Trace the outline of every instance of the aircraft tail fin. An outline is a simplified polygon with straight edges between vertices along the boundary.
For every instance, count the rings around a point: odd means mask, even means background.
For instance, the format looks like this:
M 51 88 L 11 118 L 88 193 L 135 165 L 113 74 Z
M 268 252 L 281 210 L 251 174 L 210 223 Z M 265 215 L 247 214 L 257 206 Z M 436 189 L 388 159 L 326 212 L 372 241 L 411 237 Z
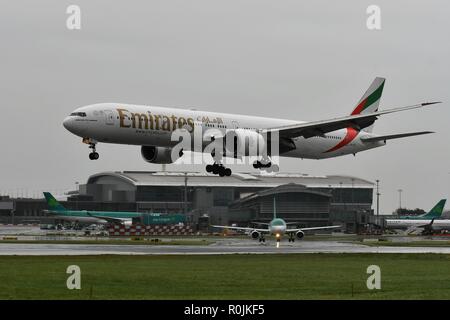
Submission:
M 378 111 L 378 109 L 382 94 L 385 82 L 385 78 L 376 77 L 371 84 L 367 90 L 361 98 L 356 106 L 350 115 L 356 115 L 368 113 L 372 113 Z M 364 131 L 368 132 L 372 132 L 373 125 L 363 129 Z
M 445 207 L 446 199 L 441 199 L 429 212 L 420 216 L 422 218 L 427 218 L 432 219 L 441 217 L 444 207 Z
M 43 193 L 47 202 L 48 207 L 50 210 L 59 211 L 66 211 L 66 208 L 59 203 L 50 192 L 45 192 Z

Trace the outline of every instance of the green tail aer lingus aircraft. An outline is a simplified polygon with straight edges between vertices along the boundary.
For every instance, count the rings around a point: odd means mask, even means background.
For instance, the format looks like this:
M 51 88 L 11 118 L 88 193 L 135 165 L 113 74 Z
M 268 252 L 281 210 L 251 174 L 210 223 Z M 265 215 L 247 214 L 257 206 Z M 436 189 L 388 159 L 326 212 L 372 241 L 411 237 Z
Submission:
M 399 219 L 403 219 L 408 220 L 406 219 L 417 220 L 425 220 L 429 219 L 430 220 L 438 218 L 440 218 L 443 212 L 444 206 L 445 208 L 446 199 L 441 199 L 430 211 L 421 215 L 413 216 L 405 216 L 397 218 Z
M 54 216 L 56 218 L 63 220 L 78 222 L 83 223 L 89 223 L 104 224 L 111 223 L 128 225 L 132 225 L 132 219 L 137 217 L 141 217 L 143 213 L 135 212 L 106 211 L 98 211 L 76 210 L 68 210 L 63 206 L 54 198 L 52 194 L 48 192 L 43 192 L 48 205 L 48 210 L 44 210 L 44 212 Z

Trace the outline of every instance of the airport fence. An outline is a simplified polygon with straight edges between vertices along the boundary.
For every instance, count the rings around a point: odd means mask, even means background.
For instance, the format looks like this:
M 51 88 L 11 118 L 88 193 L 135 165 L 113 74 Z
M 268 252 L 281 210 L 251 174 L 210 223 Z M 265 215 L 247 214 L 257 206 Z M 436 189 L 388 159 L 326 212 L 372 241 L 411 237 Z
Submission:
M 133 225 L 129 226 L 117 225 L 110 225 L 107 229 L 110 236 L 143 236 L 166 235 L 170 236 L 185 235 L 193 235 L 194 233 L 192 227 L 183 225 L 184 226 L 176 225 L 158 225 L 154 226 L 144 225 Z

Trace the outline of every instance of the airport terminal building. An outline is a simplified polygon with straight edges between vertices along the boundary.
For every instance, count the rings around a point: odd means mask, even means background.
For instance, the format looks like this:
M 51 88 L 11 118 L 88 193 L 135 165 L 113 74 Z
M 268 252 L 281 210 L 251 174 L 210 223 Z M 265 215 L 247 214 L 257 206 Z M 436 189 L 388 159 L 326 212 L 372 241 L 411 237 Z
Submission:
M 185 213 L 188 221 L 196 225 L 201 217 L 207 217 L 211 224 L 235 224 L 245 226 L 252 221 L 269 221 L 272 217 L 275 203 L 277 216 L 289 221 L 299 221 L 303 227 L 331 224 L 341 224 L 345 232 L 357 232 L 358 228 L 368 223 L 372 214 L 373 183 L 360 178 L 345 176 L 313 176 L 302 174 L 281 173 L 275 174 L 233 173 L 232 176 L 219 178 L 211 174 L 195 172 L 124 171 L 122 172 L 103 172 L 90 176 L 85 184 L 79 185 L 79 190 L 68 197 L 67 202 L 62 202 L 67 208 L 81 210 L 104 210 L 131 211 L 155 213 Z M 15 203 L 15 220 L 46 219 L 42 211 L 46 206 L 43 200 L 23 200 Z M 0 216 L 4 220 L 4 211 Z
M 367 223 L 371 211 L 373 190 L 373 183 L 359 178 L 343 176 L 313 176 L 298 174 L 278 174 L 274 175 L 242 173 L 236 173 L 229 177 L 223 177 L 219 179 L 215 176 L 204 173 L 123 171 L 125 172 L 105 172 L 92 175 L 87 182 L 79 187 L 79 194 L 68 198 L 69 202 L 76 203 L 81 207 L 83 202 L 88 202 L 92 205 L 99 205 L 106 210 L 129 210 L 143 212 L 174 213 L 184 212 L 188 216 L 188 220 L 196 224 L 200 216 L 208 216 L 211 224 L 231 224 L 246 225 L 251 221 L 258 220 L 267 221 L 272 218 L 274 198 L 278 216 L 290 221 L 299 221 L 305 226 L 318 226 L 330 223 L 344 224 L 347 231 L 356 231 L 358 225 Z

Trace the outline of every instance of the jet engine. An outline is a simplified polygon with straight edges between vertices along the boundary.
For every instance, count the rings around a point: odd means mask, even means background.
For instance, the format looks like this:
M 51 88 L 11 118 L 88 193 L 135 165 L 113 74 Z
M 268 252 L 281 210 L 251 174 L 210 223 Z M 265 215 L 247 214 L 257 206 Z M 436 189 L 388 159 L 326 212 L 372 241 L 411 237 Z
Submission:
M 141 149 L 141 154 L 145 161 L 156 164 L 169 164 L 175 162 L 178 158 L 182 156 L 183 154 L 182 149 L 179 153 L 177 158 L 173 159 L 172 156 L 172 150 L 173 149 L 164 147 L 146 146 L 142 146 Z
M 260 236 L 260 232 L 255 230 L 253 230 L 250 234 L 250 235 L 252 238 L 253 239 L 258 239 Z
M 231 157 L 254 156 L 258 156 L 262 155 L 265 151 L 266 147 L 266 139 L 260 134 L 256 132 L 251 130 L 241 129 L 236 129 L 227 132 L 225 136 L 225 151 L 227 155 Z
M 296 234 L 297 239 L 301 240 L 304 236 L 304 232 L 300 231 L 297 231 Z

